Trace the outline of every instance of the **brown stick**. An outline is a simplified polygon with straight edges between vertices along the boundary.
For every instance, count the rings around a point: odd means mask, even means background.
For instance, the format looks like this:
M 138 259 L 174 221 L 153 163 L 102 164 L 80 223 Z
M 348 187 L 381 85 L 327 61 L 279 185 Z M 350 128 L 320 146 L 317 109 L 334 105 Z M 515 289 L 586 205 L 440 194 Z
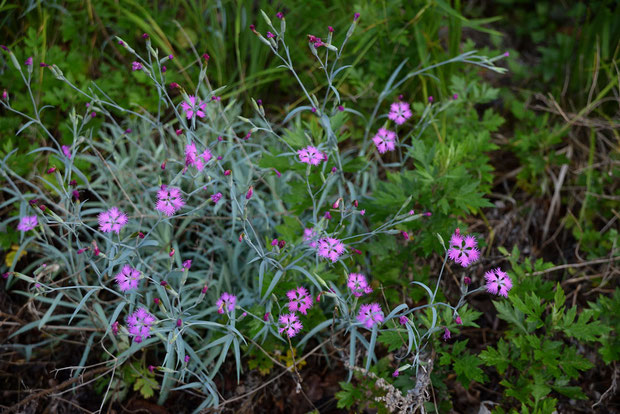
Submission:
M 39 392 L 35 394 L 32 394 L 10 407 L 5 413 L 15 412 L 19 407 L 28 403 L 31 401 L 47 396 L 49 394 L 57 391 L 67 387 L 79 381 L 84 380 L 107 370 L 110 370 L 110 367 L 104 366 L 99 368 L 92 370 L 78 377 L 67 380 L 62 383 L 57 385 L 53 387 Z

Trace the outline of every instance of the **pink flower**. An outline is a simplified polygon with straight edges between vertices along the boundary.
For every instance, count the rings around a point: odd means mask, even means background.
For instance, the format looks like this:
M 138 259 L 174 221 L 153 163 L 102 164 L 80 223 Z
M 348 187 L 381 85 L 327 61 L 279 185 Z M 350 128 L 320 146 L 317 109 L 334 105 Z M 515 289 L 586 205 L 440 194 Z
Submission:
M 130 335 L 134 336 L 134 341 L 138 343 L 149 337 L 151 328 L 156 319 L 146 309 L 141 307 L 128 317 L 127 322 L 127 327 Z
M 185 205 L 185 202 L 182 197 L 180 189 L 174 187 L 170 187 L 162 185 L 161 189 L 157 192 L 158 201 L 156 203 L 156 209 L 160 211 L 168 216 L 171 216 Z
M 318 245 L 316 240 L 318 236 L 315 230 L 306 228 L 304 231 L 303 240 L 308 243 L 310 247 L 314 248 Z
M 450 240 L 450 247 L 448 250 L 448 257 L 456 262 L 455 263 L 459 264 L 464 267 L 468 267 L 472 263 L 478 260 L 480 256 L 480 252 L 477 248 L 477 242 L 474 236 L 469 235 L 464 237 L 457 231 L 455 231 Z
M 394 121 L 397 125 L 401 125 L 408 119 L 412 116 L 412 112 L 411 112 L 409 104 L 405 102 L 395 102 L 391 104 L 390 109 L 388 116 L 389 119 Z
M 185 110 L 187 119 L 190 119 L 197 115 L 200 119 L 205 117 L 204 109 L 205 110 L 207 103 L 198 99 L 194 96 L 189 96 L 189 102 L 184 101 L 180 106 Z
M 112 331 L 114 335 L 114 336 L 118 335 L 119 329 L 119 325 L 118 321 L 115 321 L 111 326 Z
M 98 217 L 99 226 L 99 230 L 105 233 L 108 232 L 115 232 L 118 234 L 123 227 L 127 224 L 128 218 L 126 214 L 116 207 L 113 207 L 107 211 L 100 213 Z
M 139 62 L 136 61 L 132 62 L 132 71 L 134 71 L 141 70 L 143 67 L 141 63 Z
M 278 12 L 277 11 L 276 16 L 278 19 L 282 19 L 284 18 L 284 14 L 282 12 Z
M 184 269 L 188 270 L 190 269 L 192 264 L 192 260 L 191 259 L 187 259 L 189 260 L 184 261 L 182 265 Z
M 279 319 L 279 323 L 283 326 L 279 328 L 279 333 L 286 332 L 288 337 L 293 337 L 303 329 L 303 326 L 299 319 L 295 313 L 289 313 L 291 314 L 280 315 Z
M 372 289 L 368 283 L 365 275 L 357 273 L 351 273 L 348 277 L 347 286 L 351 291 L 354 296 L 359 297 L 363 296 L 364 294 L 368 294 L 372 292 Z
M 319 240 L 318 245 L 318 252 L 319 256 L 329 259 L 333 262 L 336 262 L 341 255 L 345 252 L 345 248 L 342 242 L 334 238 L 329 237 Z
M 397 368 L 392 374 L 393 377 L 395 378 L 399 376 L 399 371 Z
M 456 324 L 458 325 L 462 325 L 463 323 L 461 317 L 457 315 L 455 319 Z
M 376 325 L 382 323 L 384 319 L 384 315 L 382 311 L 381 306 L 377 303 L 370 304 L 361 304 L 359 312 L 357 316 L 357 319 L 361 324 L 362 322 L 367 329 L 372 329 Z
M 451 334 L 448 328 L 446 326 L 444 329 L 444 333 L 443 337 L 444 341 L 446 341 L 451 338 Z
M 126 264 L 119 273 L 115 277 L 117 283 L 120 290 L 124 292 L 133 289 L 137 289 L 141 275 L 139 271 L 133 268 Z
M 218 313 L 222 314 L 226 312 L 226 313 L 234 311 L 236 303 L 236 296 L 230 294 L 224 291 L 221 296 L 216 303 L 218 309 Z
M 61 147 L 63 153 L 67 158 L 71 158 L 71 150 L 69 146 L 63 145 Z
M 25 64 L 27 66 L 31 66 L 33 63 L 33 59 L 32 57 L 28 57 L 25 61 L 24 65 Z
M 34 229 L 38 224 L 38 219 L 36 215 L 32 215 L 34 216 L 27 216 L 21 217 L 20 222 L 17 227 L 17 229 L 23 232 L 25 232 Z
M 378 150 L 380 154 L 390 151 L 394 150 L 395 148 L 396 133 L 392 131 L 387 130 L 383 128 L 380 128 L 377 133 L 372 139 Z
M 218 192 L 218 193 L 211 195 L 211 200 L 216 204 L 220 201 L 223 196 L 221 192 Z
M 297 151 L 299 158 L 302 163 L 306 163 L 315 166 L 319 165 L 325 158 L 325 154 L 320 151 L 315 147 L 309 146 L 305 148 Z
M 504 297 L 508 297 L 508 293 L 511 289 L 513 285 L 512 281 L 508 274 L 504 272 L 500 268 L 496 268 L 485 273 L 486 285 L 486 291 L 492 294 L 497 294 Z
M 289 291 L 286 295 L 289 300 L 288 307 L 289 311 L 293 313 L 298 311 L 305 315 L 307 314 L 307 310 L 312 307 L 313 300 L 309 293 L 307 289 L 303 287 L 297 287 L 299 288 Z
M 401 325 L 405 325 L 407 324 L 409 319 L 407 318 L 409 317 L 402 315 L 404 316 L 400 316 L 399 321 L 399 322 Z
M 198 155 L 195 143 L 191 142 L 193 143 L 186 145 L 185 149 L 185 153 L 186 161 L 185 159 L 186 166 L 195 166 L 201 172 L 204 168 L 205 164 L 211 160 L 213 156 L 211 152 L 207 147 L 202 154 Z

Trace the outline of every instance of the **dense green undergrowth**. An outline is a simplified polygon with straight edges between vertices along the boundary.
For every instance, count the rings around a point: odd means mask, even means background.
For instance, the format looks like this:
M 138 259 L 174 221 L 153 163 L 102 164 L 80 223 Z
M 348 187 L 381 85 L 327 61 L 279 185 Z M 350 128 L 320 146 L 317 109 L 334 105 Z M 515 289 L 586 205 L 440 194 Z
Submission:
M 478 7 L 447 1 L 344 2 L 297 2 L 293 5 L 259 4 L 276 24 L 275 12 L 285 11 L 291 60 L 307 90 L 330 104 L 321 108 L 330 121 L 298 109 L 308 104 L 296 80 L 248 27 L 252 23 L 264 35 L 270 28 L 253 1 L 142 3 L 125 0 L 93 2 L 25 2 L 0 6 L 6 45 L 21 63 L 33 55 L 32 100 L 6 53 L 0 62 L 1 84 L 16 111 L 32 114 L 33 103 L 50 134 L 3 108 L 0 120 L 0 155 L 4 166 L 0 244 L 4 253 L 2 273 L 16 271 L 27 277 L 3 282 L 9 294 L 36 302 L 40 315 L 12 332 L 7 346 L 29 359 L 37 359 L 37 341 L 24 335 L 53 321 L 105 330 L 89 336 L 79 364 L 121 361 L 119 369 L 95 383 L 103 401 L 125 401 L 133 391 L 163 403 L 172 389 L 196 388 L 215 401 L 221 377 L 229 374 L 241 381 L 250 369 L 267 379 L 289 366 L 298 376 L 313 368 L 298 358 L 328 338 L 338 351 L 333 367 L 349 362 L 351 377 L 342 379 L 337 406 L 358 412 L 370 407 L 389 413 L 386 393 L 407 402 L 408 393 L 425 380 L 434 390 L 419 401 L 430 412 L 482 405 L 494 412 L 563 413 L 572 401 L 591 408 L 607 389 L 586 387 L 583 382 L 617 362 L 620 292 L 617 285 L 619 169 L 618 102 L 618 6 L 604 1 L 562 9 L 541 3 L 534 7 L 510 1 Z M 213 319 L 213 330 L 175 331 L 175 317 L 166 322 L 167 346 L 139 353 L 127 337 L 112 339 L 108 322 L 117 319 L 130 303 L 92 286 L 112 275 L 112 268 L 135 253 L 124 255 L 111 239 L 101 251 L 112 260 L 95 278 L 84 266 L 100 267 L 76 251 L 90 244 L 71 221 L 72 248 L 58 248 L 61 236 L 52 225 L 41 232 L 55 241 L 47 245 L 17 231 L 16 222 L 30 207 L 27 181 L 39 187 L 38 196 L 58 214 L 65 209 L 89 216 L 114 200 L 154 227 L 146 245 L 135 241 L 140 227 L 125 237 L 147 253 L 136 254 L 157 283 L 165 279 L 200 292 L 207 303 L 176 297 L 163 285 L 131 299 L 151 304 L 156 297 L 190 324 L 217 314 L 214 303 L 222 292 L 237 291 L 243 311 L 259 317 Z M 441 268 L 445 245 L 456 228 L 478 237 L 483 257 L 468 274 L 475 286 L 484 284 L 483 271 L 499 266 L 507 267 L 515 285 L 507 299 L 492 300 L 477 293 L 458 313 L 463 325 L 457 325 L 452 311 L 420 311 L 412 324 L 433 333 L 412 362 L 407 362 L 411 334 L 394 319 L 385 322 L 385 331 L 365 336 L 345 329 L 321 332 L 330 320 L 346 316 L 346 303 L 313 307 L 304 319 L 306 337 L 296 343 L 283 341 L 263 322 L 277 318 L 280 299 L 303 280 L 326 300 L 333 288 L 346 284 L 347 270 L 368 273 L 377 303 L 406 305 L 409 310 L 436 300 L 460 306 L 465 274 L 450 264 L 436 297 L 414 281 L 433 287 Z M 172 102 L 185 100 L 184 91 L 222 99 L 207 111 L 209 122 L 187 135 L 224 156 L 222 166 L 206 175 L 182 173 L 186 135 L 177 138 Z M 329 234 L 365 234 L 342 269 L 307 258 L 302 235 L 309 220 Z M 159 185 L 174 181 L 196 200 L 195 209 L 167 226 L 145 213 L 143 193 L 153 196 Z M 169 55 L 165 83 L 178 82 L 183 90 L 170 89 L 170 103 L 162 106 L 161 92 L 143 71 L 130 71 L 132 59 L 114 37 L 119 36 L 145 55 L 144 32 L 161 56 Z M 334 91 L 324 87 L 324 71 L 309 48 L 307 34 L 327 38 L 328 26 L 334 27 L 333 44 L 342 44 L 354 12 L 362 15 L 340 59 L 349 66 L 333 79 Z M 368 150 L 369 139 L 383 123 L 390 102 L 410 101 L 414 116 L 407 126 L 397 130 L 402 147 L 384 155 Z M 508 75 L 459 62 L 438 66 L 404 80 L 395 90 L 388 87 L 404 76 L 474 50 L 484 56 L 503 56 Z M 291 154 L 309 144 L 335 147 L 342 158 L 330 157 L 322 171 L 294 161 Z M 69 165 L 60 154 L 38 150 L 51 145 L 50 135 L 64 145 L 83 145 Z M 73 296 L 63 279 L 77 275 L 94 283 Z M 209 195 L 226 187 L 230 204 L 209 204 Z M 267 247 L 258 262 L 240 238 Z M 75 88 L 57 80 L 52 71 L 38 63 L 56 64 Z M 56 285 L 53 296 L 25 283 L 36 280 Z M 118 353 L 113 356 L 96 346 L 110 339 Z M 82 202 L 72 200 L 69 180 L 75 179 Z M 332 207 L 337 200 L 363 215 L 345 216 L 344 207 Z M 396 220 L 409 209 L 421 216 L 413 220 Z M 58 258 L 51 269 L 42 269 L 51 256 Z M 98 100 L 115 102 L 109 113 Z M 193 259 L 193 271 L 182 267 L 185 259 Z M 377 387 L 377 377 L 396 388 Z M 252 204 L 242 196 L 252 187 Z M 294 267 L 299 259 L 313 270 Z M 450 330 L 452 338 L 442 339 L 443 328 Z M 391 232 L 375 231 L 390 222 Z M 287 242 L 272 248 L 272 238 Z M 320 218 L 328 210 L 337 219 Z M 229 166 L 236 181 L 226 179 Z

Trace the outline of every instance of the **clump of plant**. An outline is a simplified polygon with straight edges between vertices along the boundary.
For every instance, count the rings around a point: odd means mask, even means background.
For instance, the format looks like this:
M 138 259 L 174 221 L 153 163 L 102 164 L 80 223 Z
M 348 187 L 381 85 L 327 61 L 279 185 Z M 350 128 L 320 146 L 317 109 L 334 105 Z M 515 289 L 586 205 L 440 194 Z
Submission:
M 368 117 L 342 102 L 335 81 L 350 67 L 341 63 L 341 53 L 360 21 L 357 13 L 338 47 L 331 27 L 325 36 L 308 36 L 308 48 L 326 78 L 321 101 L 301 80 L 294 67 L 285 38 L 287 21 L 282 13 L 275 15 L 277 25 L 263 12 L 269 30 L 265 35 L 250 27 L 297 81 L 306 104 L 294 108 L 282 122 L 291 129 L 273 127 L 261 99 L 253 100 L 254 116 L 240 116 L 239 104 L 220 99 L 226 87 L 212 86 L 208 76 L 209 55 L 195 56 L 201 68 L 196 89 L 188 90 L 180 83 L 168 81 L 170 55 L 160 53 L 143 34 L 145 56 L 119 37 L 116 46 L 133 60 L 127 71 L 138 73 L 147 93 L 158 97 L 157 112 L 121 107 L 97 87 L 80 89 L 67 79 L 58 65 L 47 64 L 37 69 L 32 57 L 21 63 L 9 49 L 5 51 L 29 91 L 32 107 L 27 113 L 14 108 L 8 92 L 0 102 L 4 111 L 21 116 L 25 122 L 19 130 L 43 135 L 46 145 L 33 150 L 42 167 L 30 174 L 19 174 L 9 166 L 14 150 L 0 161 L 6 205 L 15 208 L 4 224 L 21 232 L 16 257 L 3 272 L 8 287 L 31 299 L 40 317 L 11 333 L 13 339 L 34 329 L 59 323 L 90 329 L 78 371 L 83 371 L 95 352 L 103 356 L 107 368 L 98 387 L 104 393 L 101 406 L 126 394 L 111 390 L 131 386 L 147 397 L 157 393 L 161 404 L 173 390 L 192 389 L 205 395 L 196 411 L 221 404 L 218 382 L 225 360 L 232 358 L 238 381 L 250 355 L 255 367 L 271 368 L 256 358 L 262 354 L 288 371 L 301 393 L 304 381 L 299 371 L 307 356 L 331 342 L 338 360 L 348 363 L 349 381 L 359 364 L 368 372 L 378 360 L 377 342 L 387 344 L 390 352 L 402 345 L 405 351 L 395 359 L 392 376 L 410 377 L 409 399 L 427 400 L 425 373 L 434 338 L 450 338 L 453 327 L 474 323 L 465 307 L 468 296 L 479 291 L 506 297 L 513 286 L 511 277 L 500 268 L 489 269 L 476 288 L 467 272 L 480 258 L 477 236 L 452 228 L 448 244 L 436 233 L 444 254 L 441 270 L 433 281 L 407 280 L 425 296 L 426 303 L 412 307 L 384 289 L 373 263 L 377 254 L 372 242 L 410 238 L 405 226 L 432 218 L 434 207 L 447 216 L 446 206 L 428 205 L 410 195 L 397 205 L 386 205 L 383 212 L 367 216 L 365 205 L 373 205 L 375 182 L 389 171 L 407 176 L 413 158 L 422 160 L 425 147 L 419 138 L 456 99 L 412 105 L 397 96 L 402 84 L 436 67 L 452 63 L 468 63 L 499 72 L 492 59 L 471 52 L 401 76 L 402 64 L 394 71 Z M 72 141 L 63 145 L 41 120 L 40 111 L 29 87 L 35 70 L 50 70 L 61 83 L 79 93 L 83 100 L 67 121 Z M 455 304 L 441 300 L 440 288 L 445 266 L 449 260 L 462 269 L 460 297 Z M 483 203 L 470 187 L 462 207 Z M 287 350 L 286 365 L 274 357 L 276 351 Z M 32 258 L 27 265 L 17 260 L 24 251 Z M 96 119 L 102 123 L 96 138 L 91 127 Z M 311 342 L 318 343 L 308 354 L 302 354 Z

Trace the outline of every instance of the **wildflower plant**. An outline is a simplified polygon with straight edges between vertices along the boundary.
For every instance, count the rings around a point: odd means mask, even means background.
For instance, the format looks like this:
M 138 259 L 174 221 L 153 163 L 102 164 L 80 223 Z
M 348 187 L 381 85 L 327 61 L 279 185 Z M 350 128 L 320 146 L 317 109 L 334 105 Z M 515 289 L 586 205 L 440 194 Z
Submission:
M 464 283 L 456 306 L 440 299 L 442 276 L 449 257 L 467 272 L 480 257 L 475 238 L 456 236 L 444 250 L 443 266 L 433 285 L 415 279 L 409 284 L 425 293 L 427 303 L 416 306 L 387 300 L 381 283 L 364 275 L 376 274 L 369 265 L 377 253 L 368 248 L 370 242 L 403 234 L 403 226 L 430 219 L 432 205 L 415 214 L 411 197 L 379 222 L 366 215 L 365 202 L 369 204 L 376 186 L 369 179 L 370 169 L 406 170 L 419 136 L 450 103 L 425 104 L 421 113 L 402 101 L 386 104 L 406 81 L 447 63 L 468 63 L 499 72 L 493 60 L 470 51 L 444 62 L 401 75 L 405 62 L 398 66 L 379 95 L 371 115 L 366 116 L 341 99 L 338 80 L 350 66 L 341 63 L 343 51 L 361 19 L 357 14 L 338 44 L 333 27 L 323 36 L 309 35 L 307 45 L 326 81 L 322 89 L 307 87 L 294 68 L 286 38 L 286 18 L 281 13 L 275 23 L 262 12 L 268 32 L 264 35 L 253 26 L 252 32 L 296 80 L 305 103 L 291 110 L 282 122 L 302 128 L 301 134 L 274 127 L 261 102 L 252 99 L 255 115 L 240 116 L 240 105 L 219 98 L 224 89 L 210 84 L 207 59 L 195 58 L 201 72 L 195 90 L 168 81 L 165 65 L 172 57 L 155 49 L 147 35 L 136 48 L 119 38 L 116 47 L 133 61 L 130 70 L 139 71 L 145 88 L 160 97 L 157 113 L 121 107 L 95 86 L 81 90 L 63 75 L 60 65 L 43 66 L 67 87 L 76 91 L 87 105 L 86 110 L 73 109 L 68 123 L 72 134 L 70 147 L 60 143 L 42 122 L 35 99 L 29 113 L 15 110 L 9 101 L 0 101 L 3 110 L 20 116 L 47 139 L 48 144 L 33 151 L 53 165 L 24 178 L 9 168 L 8 156 L 0 161 L 4 190 L 15 207 L 15 215 L 5 223 L 22 231 L 20 250 L 38 252 L 37 258 L 17 273 L 15 260 L 8 270 L 8 286 L 16 288 L 47 309 L 40 319 L 11 334 L 15 336 L 54 321 L 94 329 L 87 343 L 81 366 L 97 342 L 110 354 L 108 377 L 111 385 L 117 366 L 134 364 L 139 352 L 148 351 L 151 365 L 162 375 L 158 402 L 163 403 L 172 389 L 196 389 L 206 397 L 196 410 L 219 405 L 220 397 L 214 379 L 227 359 L 233 357 L 238 377 L 244 369 L 244 351 L 254 343 L 268 343 L 290 349 L 296 373 L 295 350 L 303 350 L 309 341 L 340 340 L 338 359 L 346 361 L 350 373 L 361 362 L 367 371 L 377 360 L 377 342 L 398 337 L 404 350 L 398 357 L 395 373 L 415 377 L 425 361 L 434 337 L 448 340 L 469 295 L 486 290 L 506 297 L 512 285 L 506 273 L 491 269 L 485 285 L 472 290 Z M 5 52 L 28 88 L 32 79 L 33 64 L 21 64 L 10 50 Z M 360 133 L 355 151 L 341 146 L 345 122 Z M 93 115 L 104 120 L 96 138 L 92 133 Z M 59 306 L 69 307 L 69 314 L 53 314 Z M 394 156 L 388 165 L 373 149 L 386 156 Z M 103 404 L 112 396 L 108 385 Z M 320 100 L 311 90 L 321 90 Z

